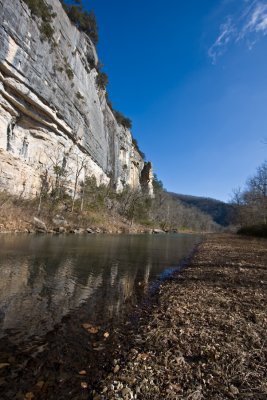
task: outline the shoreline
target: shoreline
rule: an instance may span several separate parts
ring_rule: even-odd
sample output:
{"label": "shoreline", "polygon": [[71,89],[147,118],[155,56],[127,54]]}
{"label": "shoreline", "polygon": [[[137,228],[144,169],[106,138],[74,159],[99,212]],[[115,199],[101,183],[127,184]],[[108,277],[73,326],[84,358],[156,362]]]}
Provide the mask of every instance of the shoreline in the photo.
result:
{"label": "shoreline", "polygon": [[135,226],[131,227],[122,229],[118,228],[109,229],[100,227],[87,228],[75,228],[62,230],[57,228],[50,229],[44,230],[38,229],[10,230],[0,230],[0,235],[18,235],[16,234],[25,235],[45,235],[56,236],[69,235],[73,236],[78,235],[82,235],[86,236],[90,235],[109,234],[123,235],[140,234],[176,234],[201,235],[214,234],[211,232],[207,232],[187,230],[163,230],[159,228],[148,228],[144,226]]}
{"label": "shoreline", "polygon": [[[133,283],[135,287],[130,297],[124,297],[118,312],[108,318],[96,317],[86,301],[76,309],[64,315],[56,325],[38,340],[27,340],[17,343],[12,341],[12,335],[7,334],[1,341],[0,362],[2,366],[0,370],[0,397],[7,400],[15,397],[19,400],[24,400],[29,398],[42,400],[68,398],[77,399],[86,398],[90,395],[89,391],[101,381],[112,367],[115,360],[121,357],[121,353],[116,350],[126,351],[138,333],[139,323],[151,309],[151,299],[156,302],[161,275],[157,274],[150,281],[140,278],[139,274],[132,273],[132,280],[127,280],[129,284]],[[18,241],[34,243],[40,240],[34,235],[24,241],[29,235],[17,235]],[[50,238],[46,235],[40,235],[41,240],[57,243],[57,238]],[[13,242],[16,235],[11,235],[2,236],[2,242],[9,241]],[[101,310],[101,301],[98,294],[92,303]],[[178,235],[170,235],[171,240],[179,243]],[[103,314],[109,307],[109,303],[106,299]],[[156,240],[170,240],[163,234],[161,239],[157,236]],[[109,292],[106,286],[105,298],[109,300]],[[177,258],[173,257],[173,262],[164,265],[175,265]],[[141,241],[149,239],[140,234]],[[68,242],[76,242],[69,235]],[[30,284],[35,288],[34,279]],[[83,242],[91,240],[84,237]],[[53,274],[59,274],[57,268]],[[118,290],[123,289],[119,283]],[[191,238],[183,238],[187,240],[191,242]],[[120,243],[118,235],[116,241]],[[34,276],[31,272],[27,276]],[[139,259],[138,264],[143,260]]]}
{"label": "shoreline", "polygon": [[170,279],[161,284],[158,293],[152,301],[151,309],[141,311],[138,332],[129,336],[128,349],[119,351],[121,358],[116,361],[106,376],[91,393],[91,400],[105,400],[117,398],[129,400],[134,398],[144,400],[161,399],[233,399],[240,398],[248,400],[263,399],[267,397],[266,377],[267,373],[267,346],[265,342],[267,326],[267,292],[267,239],[246,238],[228,234],[215,234],[206,236],[203,242],[199,244],[185,268]]}
{"label": "shoreline", "polygon": [[81,326],[78,338],[75,328],[84,314],[84,323],[87,319],[86,305],[76,314],[66,317],[63,324],[47,335],[51,348],[28,360],[26,368],[20,372],[17,391],[18,399],[48,399],[127,400],[135,399],[142,400],[184,399],[189,400],[225,400],[230,399],[265,400],[267,396],[267,347],[266,343],[267,319],[267,240],[227,234],[212,234],[205,237],[182,263],[182,268],[147,292],[139,306],[130,303],[120,317],[120,323],[114,327],[112,323],[101,326],[99,332],[89,339],[87,331]]}
{"label": "shoreline", "polygon": [[[101,201],[94,197],[94,202],[88,204],[81,211],[81,206],[77,203],[74,208],[69,199],[53,202],[53,199],[44,199],[41,208],[37,198],[33,199],[19,198],[4,192],[0,192],[0,233],[22,233],[75,234],[112,233],[116,234],[141,233],[162,233],[166,232],[181,233],[206,233],[220,230],[221,228],[214,223],[208,222],[201,223],[190,222],[193,217],[199,222],[198,217],[203,222],[197,210],[193,211],[196,213],[195,217],[189,213],[187,208],[183,209],[191,215],[186,224],[181,221],[174,221],[166,220],[166,216],[159,216],[154,209],[155,205],[150,204],[149,208],[145,202],[138,205],[138,210],[133,215],[134,206],[129,207],[134,201],[132,197],[124,199],[114,197],[109,198],[106,192],[104,202],[103,198],[104,194],[102,193]],[[94,196],[101,195],[96,191]]]}

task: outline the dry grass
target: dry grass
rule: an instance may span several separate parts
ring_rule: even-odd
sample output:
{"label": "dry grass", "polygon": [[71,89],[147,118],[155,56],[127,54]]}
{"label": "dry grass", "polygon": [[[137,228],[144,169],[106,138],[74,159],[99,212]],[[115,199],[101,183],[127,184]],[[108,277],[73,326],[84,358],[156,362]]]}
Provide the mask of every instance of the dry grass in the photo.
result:
{"label": "dry grass", "polygon": [[34,205],[33,202],[24,200],[19,198],[16,198],[4,192],[0,192],[0,232],[5,231],[24,231],[30,229],[32,225],[31,223],[33,216]]}
{"label": "dry grass", "polygon": [[233,235],[209,236],[204,243],[203,242],[186,270],[161,286],[158,304],[147,321],[140,329],[139,335],[134,338],[132,349],[128,352],[124,360],[118,361],[122,368],[116,373],[112,373],[101,383],[101,387],[93,397],[95,399],[131,398],[144,399],[185,399],[189,400],[212,399],[242,399],[251,400],[267,398],[267,347],[266,343],[267,321],[266,307],[267,303],[267,240],[261,239],[241,238]]}
{"label": "dry grass", "polygon": [[33,218],[36,217],[44,221],[48,229],[52,230],[56,228],[53,219],[58,215],[64,217],[68,223],[67,230],[78,228],[88,228],[97,229],[101,232],[108,233],[130,233],[142,232],[148,228],[136,223],[131,224],[128,220],[117,213],[102,209],[97,209],[87,210],[82,212],[78,209],[71,212],[71,205],[67,202],[53,203],[51,201],[43,201],[40,214],[38,211],[38,199],[26,199],[13,196],[4,192],[0,192],[0,232],[28,232],[34,230]]}

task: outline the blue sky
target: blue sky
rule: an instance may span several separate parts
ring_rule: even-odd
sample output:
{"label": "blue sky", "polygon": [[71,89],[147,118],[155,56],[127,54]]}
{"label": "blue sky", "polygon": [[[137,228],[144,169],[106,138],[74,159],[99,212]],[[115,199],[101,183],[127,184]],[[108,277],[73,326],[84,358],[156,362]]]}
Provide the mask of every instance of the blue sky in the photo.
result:
{"label": "blue sky", "polygon": [[133,135],[148,158],[152,161],[155,171],[168,190],[180,193],[211,197],[228,201],[233,188],[244,185],[246,180],[267,157],[267,145],[263,144],[267,137],[267,0],[164,0],[90,0],[83,3],[95,11],[98,22],[100,39],[97,51],[109,77],[109,95],[115,108],[121,111],[133,120]]}

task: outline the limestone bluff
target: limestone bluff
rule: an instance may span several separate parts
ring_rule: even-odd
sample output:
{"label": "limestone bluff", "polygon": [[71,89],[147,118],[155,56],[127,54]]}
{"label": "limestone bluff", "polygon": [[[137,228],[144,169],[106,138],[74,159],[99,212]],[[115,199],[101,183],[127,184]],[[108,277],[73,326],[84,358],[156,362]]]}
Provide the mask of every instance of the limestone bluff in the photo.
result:
{"label": "limestone bluff", "polygon": [[112,183],[118,191],[127,185],[138,189],[143,184],[149,193],[153,194],[151,164],[145,162],[133,143],[131,132],[118,123],[106,101],[105,90],[99,88],[96,82],[98,58],[95,47],[89,37],[74,26],[70,21],[59,0],[46,0],[47,4],[52,6],[55,16],[52,21],[54,44],[46,40],[42,40],[38,18],[33,18],[27,5],[21,0],[0,0],[0,187],[14,194],[28,196],[34,196],[40,188],[40,172],[49,166],[51,157],[57,157],[57,153],[68,154],[68,166],[71,185],[73,185],[77,158],[86,159],[86,169],[82,170],[81,181],[86,175],[94,175],[99,183]]}

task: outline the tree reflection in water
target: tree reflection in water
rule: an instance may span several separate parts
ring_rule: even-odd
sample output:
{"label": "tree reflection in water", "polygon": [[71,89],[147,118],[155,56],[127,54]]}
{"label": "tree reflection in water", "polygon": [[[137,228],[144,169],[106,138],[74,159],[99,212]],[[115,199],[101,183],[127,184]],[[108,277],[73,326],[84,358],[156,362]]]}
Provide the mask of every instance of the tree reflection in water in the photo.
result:
{"label": "tree reflection in water", "polygon": [[[26,372],[21,373],[21,367],[27,365],[29,369],[27,374],[33,377],[35,368],[53,371],[55,367],[65,374],[71,358],[72,368],[82,368],[82,363],[91,359],[91,365],[98,362],[103,364],[107,348],[103,348],[97,362],[92,346],[98,338],[94,338],[91,344],[86,331],[80,327],[86,322],[99,327],[102,335],[104,330],[115,332],[117,326],[126,320],[127,313],[132,305],[140,302],[151,281],[157,279],[165,268],[178,265],[181,260],[188,255],[200,238],[193,235],[137,235],[45,236],[3,235],[0,239],[0,357],[5,360],[16,359],[12,374],[21,376],[22,381],[18,385],[27,385]],[[9,391],[14,377],[8,375],[4,378],[9,382]]]}

